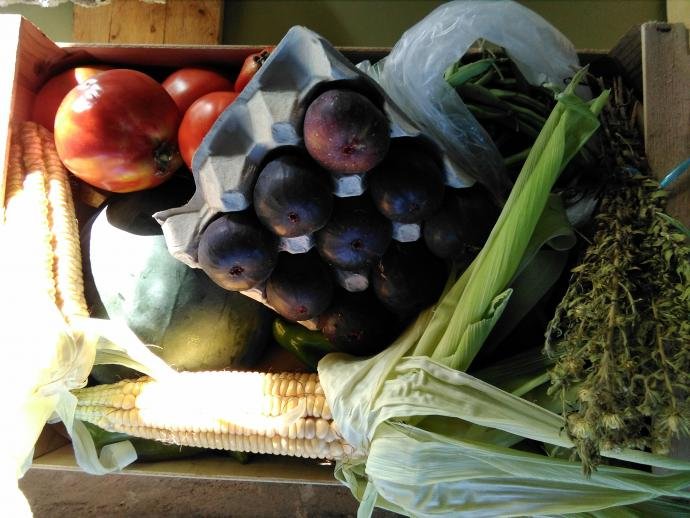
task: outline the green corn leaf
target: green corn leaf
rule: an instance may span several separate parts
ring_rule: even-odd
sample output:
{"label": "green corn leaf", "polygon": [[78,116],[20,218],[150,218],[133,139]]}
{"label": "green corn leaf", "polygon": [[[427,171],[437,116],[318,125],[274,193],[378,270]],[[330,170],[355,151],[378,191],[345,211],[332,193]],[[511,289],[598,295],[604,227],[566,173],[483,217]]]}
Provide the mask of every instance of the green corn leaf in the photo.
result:
{"label": "green corn leaf", "polygon": [[536,347],[515,355],[503,358],[471,374],[475,377],[511,394],[521,397],[550,379],[546,371],[553,361],[544,355],[541,347]]}
{"label": "green corn leaf", "polygon": [[[463,350],[473,347],[473,344],[483,344],[497,322],[498,322],[510,300],[513,290],[509,289],[495,297],[491,302],[485,314],[481,319],[469,324],[462,336],[458,348]],[[451,365],[455,362],[452,355],[446,358],[442,357],[437,358],[442,363]]]}
{"label": "green corn leaf", "polygon": [[[367,464],[367,474],[382,497],[393,496],[398,507],[404,507],[405,514],[424,516],[443,513],[447,515],[474,517],[554,515],[596,511],[613,507],[637,504],[655,498],[683,495],[679,486],[688,482],[688,475],[677,476],[672,480],[622,469],[610,469],[589,480],[579,476],[576,464],[494,445],[441,436],[433,432],[397,423],[391,423],[381,427],[376,436]],[[421,513],[418,507],[421,502],[425,507]],[[413,471],[408,466],[418,466]]]}
{"label": "green corn leaf", "polygon": [[550,190],[560,173],[570,160],[598,127],[597,115],[605,103],[608,94],[604,93],[591,104],[583,102],[573,92],[581,77],[577,75],[563,94],[558,97],[558,102],[533,147],[505,206],[486,244],[474,262],[468,278],[461,278],[462,288],[446,330],[431,354],[434,359],[452,358],[450,365],[463,371],[469,366],[484,342],[463,337],[473,323],[486,319],[486,313],[494,297],[505,290],[518,270],[543,210],[546,206]]}

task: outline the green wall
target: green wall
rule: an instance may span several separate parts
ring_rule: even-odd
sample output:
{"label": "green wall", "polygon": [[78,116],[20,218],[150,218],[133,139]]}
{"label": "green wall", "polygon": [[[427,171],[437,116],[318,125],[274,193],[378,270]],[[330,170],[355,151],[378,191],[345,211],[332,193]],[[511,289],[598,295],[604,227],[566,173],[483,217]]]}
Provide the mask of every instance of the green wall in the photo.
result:
{"label": "green wall", "polygon": [[[371,0],[367,1],[347,0],[261,0],[234,0],[226,2],[225,13],[224,38],[227,43],[276,43],[291,25],[304,25],[321,34],[335,45],[388,46],[395,43],[402,33],[443,2],[438,0]],[[609,49],[632,26],[645,21],[665,19],[665,2],[661,0],[523,0],[519,1],[543,16],[558,28],[579,48]]]}
{"label": "green wall", "polygon": [[[439,0],[225,0],[224,42],[234,44],[264,44],[277,43],[291,25],[304,25],[321,34],[336,45],[387,46],[394,44],[403,32],[443,2]],[[609,49],[631,26],[645,21],[665,19],[665,0],[519,0],[525,5],[539,13],[563,32],[578,48]],[[0,8],[0,13],[22,13],[56,41],[72,41],[72,3],[66,3],[54,8],[43,8],[23,5]]]}
{"label": "green wall", "polygon": [[602,49],[609,49],[633,26],[648,21],[662,21],[666,19],[666,2],[662,0],[573,0],[569,1],[549,0],[522,0],[521,3],[540,14],[565,34],[574,44],[577,48]]}
{"label": "green wall", "polygon": [[53,8],[44,8],[35,6],[19,4],[8,7],[4,7],[0,8],[0,13],[21,14],[30,20],[42,30],[48,36],[55,41],[72,41],[72,3],[65,3]]}

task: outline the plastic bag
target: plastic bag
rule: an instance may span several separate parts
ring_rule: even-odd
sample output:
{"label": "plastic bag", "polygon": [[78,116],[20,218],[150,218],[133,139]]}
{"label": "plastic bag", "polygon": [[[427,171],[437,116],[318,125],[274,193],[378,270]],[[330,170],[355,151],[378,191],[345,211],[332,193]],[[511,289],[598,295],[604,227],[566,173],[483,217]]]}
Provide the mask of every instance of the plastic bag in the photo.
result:
{"label": "plastic bag", "polygon": [[359,66],[375,78],[397,105],[428,135],[435,139],[455,165],[488,188],[500,199],[505,195],[509,187],[500,154],[491,139],[443,77],[444,71],[461,57],[480,38],[504,48],[528,81],[536,85],[548,82],[563,86],[579,66],[577,54],[571,42],[545,20],[529,9],[512,1],[480,1],[458,0],[441,5],[421,21],[405,32],[385,59],[373,66],[365,62]]}

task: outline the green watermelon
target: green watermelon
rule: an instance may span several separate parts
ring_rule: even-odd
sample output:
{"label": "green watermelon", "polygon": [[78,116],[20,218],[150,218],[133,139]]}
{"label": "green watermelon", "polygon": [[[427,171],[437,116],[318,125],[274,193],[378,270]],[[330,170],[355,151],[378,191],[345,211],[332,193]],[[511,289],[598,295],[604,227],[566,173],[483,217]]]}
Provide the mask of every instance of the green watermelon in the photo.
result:
{"label": "green watermelon", "polygon": [[[182,205],[191,196],[189,181],[172,180],[155,189],[114,196],[85,227],[82,236],[86,295],[92,316],[123,320],[145,344],[156,345],[152,350],[177,370],[249,369],[261,356],[272,335],[271,326],[275,314],[263,305],[238,293],[224,290],[211,281],[202,270],[191,268],[170,256],[160,227],[151,215],[161,210]],[[98,365],[92,371],[92,376],[98,383],[110,383],[139,374],[130,369],[113,365]]]}

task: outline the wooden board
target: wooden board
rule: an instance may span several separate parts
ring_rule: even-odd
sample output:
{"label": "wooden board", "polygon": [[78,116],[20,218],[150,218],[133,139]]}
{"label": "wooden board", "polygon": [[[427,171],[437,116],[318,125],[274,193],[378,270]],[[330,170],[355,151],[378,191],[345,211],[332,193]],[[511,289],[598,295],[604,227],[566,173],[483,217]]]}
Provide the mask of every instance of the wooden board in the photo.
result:
{"label": "wooden board", "polygon": [[[646,152],[652,170],[657,178],[661,179],[674,167],[684,160],[690,157],[690,58],[687,30],[683,24],[674,24],[651,22],[642,25],[642,58],[644,89],[644,119]],[[668,213],[682,220],[686,225],[690,225],[690,171],[670,187]]]}
{"label": "wooden board", "polygon": [[137,44],[181,44],[214,45],[222,42],[223,0],[168,0],[164,3],[152,3],[139,0],[111,0],[110,4],[90,8],[74,5],[73,16],[73,39],[78,42]]}
{"label": "wooden board", "polygon": [[624,80],[628,86],[632,86],[635,94],[638,99],[642,99],[643,95],[642,91],[643,87],[642,74],[641,41],[641,26],[637,25],[629,29],[612,49],[610,50],[609,55],[620,63],[624,73]]}

